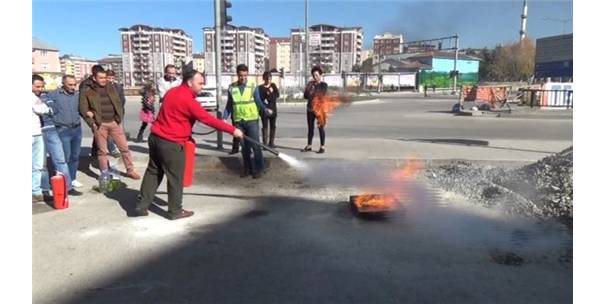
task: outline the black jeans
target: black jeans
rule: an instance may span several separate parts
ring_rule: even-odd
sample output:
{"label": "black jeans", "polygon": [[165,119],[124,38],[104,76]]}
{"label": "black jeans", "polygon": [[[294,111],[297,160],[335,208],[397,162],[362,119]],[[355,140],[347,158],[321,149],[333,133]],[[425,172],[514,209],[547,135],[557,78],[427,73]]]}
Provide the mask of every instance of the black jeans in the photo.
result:
{"label": "black jeans", "polygon": [[139,199],[137,206],[138,209],[145,210],[151,205],[158,187],[162,181],[164,175],[167,176],[168,207],[168,212],[171,217],[180,213],[182,209],[183,183],[185,160],[185,156],[184,147],[179,144],[165,140],[151,133],[148,139],[149,153],[149,162],[141,184]]}
{"label": "black jeans", "polygon": [[[314,135],[314,124],[316,117],[315,113],[313,112],[308,111],[307,114],[308,135],[308,140],[307,144],[311,147],[312,143]],[[318,126],[318,128],[320,136],[321,146],[325,146],[325,132],[324,127],[322,127]]]}
{"label": "black jeans", "polygon": [[276,122],[277,114],[274,110],[274,112],[271,117],[269,117],[264,113],[261,114],[262,126],[263,129],[267,129],[269,123],[269,126],[271,130],[275,130],[276,128]]}

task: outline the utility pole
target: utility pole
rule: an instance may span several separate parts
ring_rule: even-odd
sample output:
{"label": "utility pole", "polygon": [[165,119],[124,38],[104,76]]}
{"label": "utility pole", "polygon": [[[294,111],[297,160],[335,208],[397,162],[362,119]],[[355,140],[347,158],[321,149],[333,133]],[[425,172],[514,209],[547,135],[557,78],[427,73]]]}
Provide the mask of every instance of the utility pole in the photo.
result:
{"label": "utility pole", "polygon": [[457,87],[458,72],[457,67],[459,48],[459,38],[458,34],[455,34],[455,56],[454,63],[453,82],[453,88],[452,93],[453,95],[456,93]]}
{"label": "utility pole", "polygon": [[[303,47],[302,40],[304,39],[301,39],[301,41],[299,44],[299,82],[301,86],[301,87],[305,87],[306,83],[306,80],[303,74],[304,73],[303,62]],[[301,38],[303,38],[303,35],[301,35]]]}
{"label": "utility pole", "polygon": [[[221,0],[215,0],[215,66],[216,88],[216,95],[217,103],[216,116],[218,119],[222,119],[220,110],[221,108],[222,95],[221,82],[221,44],[221,8]],[[218,130],[217,133],[217,149],[223,149],[223,143],[222,132]]]}
{"label": "utility pole", "polygon": [[[222,66],[221,61],[222,55],[221,30],[226,24],[232,20],[231,16],[227,15],[227,8],[231,8],[231,3],[226,0],[215,0],[215,66],[216,88],[216,95],[217,103],[216,116],[218,119],[222,119],[221,107],[222,95],[221,75],[222,71]],[[223,149],[223,135],[221,131],[217,130],[217,149]]]}
{"label": "utility pole", "polygon": [[379,70],[378,68],[379,75],[377,75],[378,80],[377,83],[377,92],[380,93],[381,93],[381,83],[383,83],[383,77],[380,75],[384,75],[380,73],[382,72],[381,65],[381,55],[379,52]]}
{"label": "utility pole", "polygon": [[308,22],[308,0],[305,0],[305,56],[303,72],[304,79],[303,83],[306,84],[307,80],[308,61],[309,59],[308,55],[309,51],[309,43]]}

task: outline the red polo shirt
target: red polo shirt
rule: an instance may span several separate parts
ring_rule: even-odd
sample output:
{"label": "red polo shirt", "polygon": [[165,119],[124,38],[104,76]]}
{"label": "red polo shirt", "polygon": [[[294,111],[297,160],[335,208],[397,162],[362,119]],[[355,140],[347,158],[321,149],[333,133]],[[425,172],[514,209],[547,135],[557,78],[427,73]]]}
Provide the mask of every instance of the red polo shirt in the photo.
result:
{"label": "red polo shirt", "polygon": [[192,128],[196,120],[216,129],[233,134],[235,127],[220,120],[207,112],[195,99],[195,94],[188,85],[180,85],[169,90],[164,96],[162,105],[156,119],[151,128],[152,133],[166,140],[180,144],[184,144],[191,136],[192,132]]}

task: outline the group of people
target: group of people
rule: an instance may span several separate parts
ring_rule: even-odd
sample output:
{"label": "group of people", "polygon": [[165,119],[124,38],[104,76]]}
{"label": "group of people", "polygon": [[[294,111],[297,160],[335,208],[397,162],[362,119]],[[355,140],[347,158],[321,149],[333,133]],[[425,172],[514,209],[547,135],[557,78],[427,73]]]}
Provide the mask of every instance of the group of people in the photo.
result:
{"label": "group of people", "polygon": [[[149,160],[140,188],[139,200],[132,216],[148,216],[148,209],[163,178],[167,176],[168,214],[171,219],[190,217],[193,213],[182,208],[183,183],[185,160],[184,146],[186,142],[192,140],[192,128],[196,121],[233,135],[232,153],[238,153],[241,146],[243,165],[241,177],[259,178],[266,172],[261,146],[244,138],[246,137],[259,142],[259,120],[261,120],[261,135],[263,144],[275,147],[277,108],[276,102],[280,95],[278,88],[271,80],[271,72],[263,73],[263,83],[259,85],[248,79],[248,67],[241,63],[237,68],[237,80],[228,87],[228,100],[221,120],[208,113],[196,100],[205,83],[205,74],[195,70],[184,70],[182,80],[177,76],[176,67],[172,65],[165,66],[165,75],[157,81],[157,86],[150,84],[141,88],[142,106],[140,114],[141,125],[136,141],[142,143],[144,130],[151,124],[148,140]],[[133,179],[141,179],[140,175],[136,172],[123,128],[125,99],[123,88],[112,79],[112,73],[97,65],[93,67],[91,76],[81,82],[78,92],[76,79],[70,75],[64,75],[62,82],[62,87],[43,95],[44,79],[38,75],[32,75],[32,198],[33,202],[43,201],[45,192],[50,192],[48,177],[52,173],[65,175],[69,188],[68,195],[83,195],[77,188],[83,185],[76,180],[82,137],[80,118],[84,120],[93,132],[94,138],[91,155],[97,158],[101,178],[109,173],[108,155],[121,156],[126,167],[126,175]],[[315,114],[312,105],[314,98],[327,92],[327,84],[321,81],[322,70],[315,66],[312,70],[313,79],[306,86],[304,95],[307,101],[308,141],[302,152],[310,151],[314,133]],[[325,151],[325,129],[319,126],[321,145],[318,154]],[[157,114],[154,105],[156,92],[160,97],[160,108]],[[50,155],[49,168],[45,168],[46,153]],[[231,117],[232,125],[226,122]]]}
{"label": "group of people", "polygon": [[[115,74],[110,70],[106,71],[101,65],[95,65],[92,69],[92,74],[78,85],[74,75],[63,75],[62,86],[55,90],[45,93],[44,89],[45,83],[44,78],[36,74],[32,76],[32,202],[43,202],[51,193],[49,175],[60,174],[66,178],[69,196],[79,196],[83,193],[75,189],[84,186],[76,179],[80,156],[82,137],[81,118],[88,124],[94,135],[91,151],[91,156],[96,159],[102,176],[109,174],[108,154],[122,156],[127,170],[127,176],[134,179],[141,179],[140,175],[136,172],[121,123],[123,122],[125,100],[123,88],[115,82]],[[49,161],[45,161],[48,153]]]}

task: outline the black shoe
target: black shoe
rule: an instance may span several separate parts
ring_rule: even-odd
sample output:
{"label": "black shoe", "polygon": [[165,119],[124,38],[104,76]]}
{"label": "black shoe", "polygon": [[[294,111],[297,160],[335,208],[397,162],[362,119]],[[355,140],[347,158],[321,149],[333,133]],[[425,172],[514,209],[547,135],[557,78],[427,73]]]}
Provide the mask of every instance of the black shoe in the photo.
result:
{"label": "black shoe", "polygon": [[301,148],[301,152],[307,152],[312,151],[312,147],[308,145],[309,146],[307,146],[302,149]]}
{"label": "black shoe", "polygon": [[149,214],[149,213],[146,209],[142,209],[136,208],[132,210],[131,215],[131,216],[135,217],[144,216],[148,216]]}
{"label": "black shoe", "polygon": [[325,148],[323,147],[321,147],[317,153],[319,154],[323,154],[325,152]]}
{"label": "black shoe", "polygon": [[246,177],[250,175],[250,172],[246,170],[245,170],[240,173],[240,177],[242,178]]}
{"label": "black shoe", "polygon": [[233,150],[229,152],[229,155],[233,155],[239,153],[239,151],[237,150]]}
{"label": "black shoe", "polygon": [[257,179],[262,177],[262,173],[260,172],[255,172],[256,173],[253,173],[252,177],[254,178],[252,179]]}
{"label": "black shoe", "polygon": [[194,213],[193,211],[181,210],[180,212],[175,215],[170,216],[170,219],[173,220],[183,219],[184,218],[191,217]]}
{"label": "black shoe", "polygon": [[68,193],[69,196],[79,196],[83,195],[83,192],[81,192],[75,189],[71,189],[73,190],[69,190]]}

